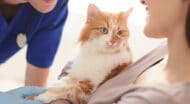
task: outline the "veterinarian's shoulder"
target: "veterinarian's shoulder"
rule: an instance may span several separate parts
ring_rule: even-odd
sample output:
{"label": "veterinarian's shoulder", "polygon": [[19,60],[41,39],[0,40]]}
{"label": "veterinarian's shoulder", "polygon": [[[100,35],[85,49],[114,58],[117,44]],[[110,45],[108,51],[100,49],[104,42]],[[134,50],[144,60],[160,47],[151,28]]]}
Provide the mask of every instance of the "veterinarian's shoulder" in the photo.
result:
{"label": "veterinarian's shoulder", "polygon": [[68,11],[68,1],[70,0],[58,0],[58,1],[54,9],[50,12],[45,15],[59,14],[62,13],[66,14]]}
{"label": "veterinarian's shoulder", "polygon": [[39,26],[44,28],[45,27],[49,26],[47,27],[51,28],[58,27],[62,27],[64,24],[67,18],[68,14],[68,1],[70,0],[58,0],[58,1],[54,9],[50,12],[44,14],[42,13],[37,13],[36,16],[38,19],[37,21]]}
{"label": "veterinarian's shoulder", "polygon": [[69,0],[58,0],[58,1],[55,8],[54,8],[53,12],[55,12],[61,10],[68,9],[68,4]]}

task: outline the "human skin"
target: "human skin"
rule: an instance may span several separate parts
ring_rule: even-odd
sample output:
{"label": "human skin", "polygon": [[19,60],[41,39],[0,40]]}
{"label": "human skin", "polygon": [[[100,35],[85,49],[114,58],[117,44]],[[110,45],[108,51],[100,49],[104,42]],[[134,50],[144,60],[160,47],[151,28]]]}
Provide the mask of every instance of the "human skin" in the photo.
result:
{"label": "human skin", "polygon": [[[148,71],[144,73],[140,76],[141,82],[136,81],[138,83],[146,85],[145,83],[151,83],[149,84],[153,83],[151,82],[142,81],[142,79],[146,80],[147,79],[151,79],[151,74],[155,74],[157,76],[161,76],[153,79],[156,79],[152,82],[167,82],[169,85],[182,82],[189,82],[190,80],[190,59],[190,48],[187,41],[186,36],[186,24],[187,14],[189,9],[190,1],[188,0],[139,0],[145,5],[147,12],[147,17],[144,32],[147,37],[154,38],[166,38],[168,41],[168,51],[169,51],[168,55],[168,59],[166,64],[164,68],[160,68],[159,70],[161,70],[160,73],[157,73],[152,70]],[[162,81],[158,81],[160,77],[165,77],[161,79],[163,80]]]}
{"label": "human skin", "polygon": [[53,9],[56,5],[58,0],[1,0],[0,3],[9,4],[16,5],[28,2],[29,3],[37,10],[42,13],[46,13],[52,11],[50,10],[54,10]]}

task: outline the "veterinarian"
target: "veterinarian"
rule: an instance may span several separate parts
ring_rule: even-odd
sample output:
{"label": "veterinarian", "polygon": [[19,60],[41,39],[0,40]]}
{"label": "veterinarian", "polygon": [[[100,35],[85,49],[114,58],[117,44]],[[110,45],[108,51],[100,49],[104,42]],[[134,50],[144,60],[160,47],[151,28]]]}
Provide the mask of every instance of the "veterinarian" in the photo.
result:
{"label": "veterinarian", "polygon": [[[26,58],[27,62],[25,82],[25,86],[45,86],[49,71],[49,69],[52,64],[58,47],[60,42],[61,38],[62,31],[67,17],[68,11],[67,3],[68,5],[68,0],[0,0],[0,64],[4,63],[13,55],[27,45],[27,51]],[[24,87],[16,89],[6,92],[0,93],[0,102],[4,104],[40,104],[39,102],[31,101],[24,99],[26,96],[30,96],[39,94],[45,91],[43,88],[35,87]],[[20,70],[16,68],[12,70]]]}

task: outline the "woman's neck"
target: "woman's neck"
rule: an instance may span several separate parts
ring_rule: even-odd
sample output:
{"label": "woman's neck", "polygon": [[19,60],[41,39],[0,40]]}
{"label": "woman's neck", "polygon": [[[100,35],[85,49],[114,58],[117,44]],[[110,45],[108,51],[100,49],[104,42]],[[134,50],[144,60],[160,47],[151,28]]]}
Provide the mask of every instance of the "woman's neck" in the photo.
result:
{"label": "woman's neck", "polygon": [[178,30],[168,38],[168,46],[169,52],[168,61],[165,70],[164,70],[167,76],[168,82],[172,83],[185,82],[190,81],[190,48],[189,48],[186,40],[185,29],[183,26],[182,28],[178,28]]}

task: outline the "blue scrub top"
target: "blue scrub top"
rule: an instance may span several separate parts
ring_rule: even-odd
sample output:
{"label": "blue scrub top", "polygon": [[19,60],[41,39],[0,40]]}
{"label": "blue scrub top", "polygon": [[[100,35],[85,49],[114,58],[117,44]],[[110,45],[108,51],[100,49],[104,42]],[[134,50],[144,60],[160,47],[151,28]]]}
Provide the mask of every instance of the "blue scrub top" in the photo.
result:
{"label": "blue scrub top", "polygon": [[22,5],[16,15],[11,22],[11,23],[8,24],[2,15],[0,10],[0,64],[5,62],[12,56],[21,49],[18,45],[16,41],[16,39],[19,33],[26,33],[27,39],[27,59],[28,63],[29,63],[38,67],[46,68],[51,66],[53,62],[54,58],[60,42],[63,28],[68,14],[68,10],[67,3],[68,5],[68,0],[58,0],[58,2],[55,8],[51,12],[44,14],[40,13],[37,11],[28,3]]}

